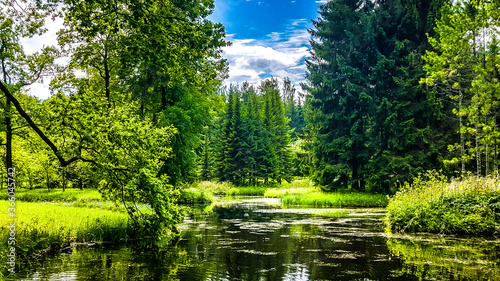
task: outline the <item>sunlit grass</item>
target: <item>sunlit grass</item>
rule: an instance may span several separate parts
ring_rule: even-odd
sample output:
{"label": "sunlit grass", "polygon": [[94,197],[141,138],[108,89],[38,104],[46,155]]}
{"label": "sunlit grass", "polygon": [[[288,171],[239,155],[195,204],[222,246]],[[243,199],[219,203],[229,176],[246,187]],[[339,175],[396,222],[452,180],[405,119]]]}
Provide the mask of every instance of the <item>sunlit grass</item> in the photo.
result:
{"label": "sunlit grass", "polygon": [[202,190],[207,191],[215,195],[225,195],[228,191],[234,187],[233,185],[227,182],[221,182],[223,183],[208,181],[202,181],[200,182],[195,183],[190,187],[193,187]]}
{"label": "sunlit grass", "polygon": [[321,212],[313,213],[313,215],[325,217],[334,218],[344,218],[349,216],[349,212],[345,211],[319,211]]}
{"label": "sunlit grass", "polygon": [[278,198],[283,198],[289,196],[299,196],[304,194],[319,193],[320,191],[319,187],[307,186],[308,187],[300,186],[289,186],[291,187],[278,188],[268,189],[264,194],[265,197]]}
{"label": "sunlit grass", "polygon": [[392,232],[420,232],[449,233],[473,235],[491,235],[500,230],[500,179],[496,177],[481,178],[472,176],[461,180],[455,180],[448,182],[444,177],[434,173],[428,173],[425,178],[418,177],[412,185],[408,184],[393,196],[390,200],[386,221],[387,230]]}
{"label": "sunlit grass", "polygon": [[298,205],[302,206],[323,207],[385,207],[389,201],[385,195],[381,195],[353,192],[334,192],[330,193],[324,192],[317,186],[314,186],[310,181],[301,181],[284,187],[268,189],[263,196],[268,197],[281,198],[283,206],[293,206]]}
{"label": "sunlit grass", "polygon": [[386,207],[388,200],[385,195],[352,192],[348,193],[335,193],[313,192],[314,193],[298,194],[293,194],[285,195],[282,199],[282,204],[286,206],[300,205],[318,207],[336,207],[340,208],[345,207]]}
{"label": "sunlit grass", "polygon": [[265,193],[269,188],[270,187],[259,187],[261,186],[254,187],[250,186],[252,187],[234,187],[227,191],[225,195],[234,196],[263,196]]}
{"label": "sunlit grass", "polygon": [[[100,193],[97,189],[66,189],[64,192],[63,189],[53,189],[49,190],[45,189],[35,189],[31,190],[27,189],[15,189],[15,196],[16,200],[20,201],[31,202],[55,201],[60,202],[86,202],[99,201],[103,199]],[[0,196],[0,200],[6,200],[8,195],[7,196],[7,192],[3,192]]]}
{"label": "sunlit grass", "polygon": [[213,194],[210,191],[202,189],[195,187],[188,187],[190,188],[185,188],[181,190],[180,195],[177,202],[181,204],[209,204],[213,202],[214,200]]}
{"label": "sunlit grass", "polygon": [[[21,261],[23,257],[31,256],[41,250],[57,247],[72,242],[79,242],[102,241],[115,242],[123,239],[127,239],[132,234],[128,216],[126,213],[107,210],[48,203],[22,202],[17,201],[15,206],[16,216],[16,228],[15,232],[17,261]],[[7,214],[0,217],[0,252],[2,264],[5,264],[5,259],[8,245],[7,242],[10,234],[10,230],[7,226],[12,222],[8,220]],[[4,215],[8,208],[8,201],[1,200],[0,203],[0,209],[4,210]]]}

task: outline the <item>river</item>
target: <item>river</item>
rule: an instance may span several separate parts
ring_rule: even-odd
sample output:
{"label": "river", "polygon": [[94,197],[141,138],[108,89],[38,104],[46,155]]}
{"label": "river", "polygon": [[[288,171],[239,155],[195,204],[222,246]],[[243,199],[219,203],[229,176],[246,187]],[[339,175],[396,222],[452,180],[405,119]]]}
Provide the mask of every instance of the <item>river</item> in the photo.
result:
{"label": "river", "polygon": [[[500,280],[500,239],[470,238],[429,234],[388,236],[383,232],[384,209],[351,209],[345,210],[311,209],[281,209],[276,201],[257,198],[213,206],[210,213],[199,211],[187,217],[179,227],[181,233],[179,238],[160,248],[146,249],[137,245],[119,245],[90,248],[86,247],[74,247],[72,252],[45,258],[29,266],[17,276],[24,280],[184,280],[188,281],[205,280],[419,280]],[[328,217],[317,215],[326,211],[332,212],[339,211],[340,217]]]}

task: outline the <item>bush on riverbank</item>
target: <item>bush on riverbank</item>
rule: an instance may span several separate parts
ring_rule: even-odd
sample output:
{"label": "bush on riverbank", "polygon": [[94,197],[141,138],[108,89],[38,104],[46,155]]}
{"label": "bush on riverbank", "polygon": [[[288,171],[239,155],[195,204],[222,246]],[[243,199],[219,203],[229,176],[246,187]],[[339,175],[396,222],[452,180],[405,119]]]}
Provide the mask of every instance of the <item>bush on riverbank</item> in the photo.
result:
{"label": "bush on riverbank", "polygon": [[492,235],[499,232],[500,222],[500,178],[496,177],[481,178],[472,176],[459,181],[455,179],[448,183],[445,177],[435,173],[429,173],[424,177],[417,177],[412,185],[407,184],[391,198],[387,210],[386,224],[388,232],[425,232],[451,234],[478,235]]}

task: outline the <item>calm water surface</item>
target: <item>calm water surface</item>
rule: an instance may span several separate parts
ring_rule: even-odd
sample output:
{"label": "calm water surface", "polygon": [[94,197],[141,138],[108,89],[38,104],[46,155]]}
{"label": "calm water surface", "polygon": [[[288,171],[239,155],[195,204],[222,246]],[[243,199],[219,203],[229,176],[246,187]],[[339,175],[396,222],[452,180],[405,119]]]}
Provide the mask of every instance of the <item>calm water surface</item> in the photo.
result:
{"label": "calm water surface", "polygon": [[201,213],[189,216],[181,226],[181,237],[166,247],[159,250],[147,250],[128,245],[94,248],[75,248],[71,254],[64,254],[44,259],[17,276],[24,280],[256,280],[460,280],[500,280],[500,240],[468,239],[435,235],[386,236],[383,231],[383,210],[349,210],[347,217],[341,218],[322,217],[315,214],[325,209],[282,209],[261,200],[244,200],[243,202],[213,207],[212,212],[207,214]]}

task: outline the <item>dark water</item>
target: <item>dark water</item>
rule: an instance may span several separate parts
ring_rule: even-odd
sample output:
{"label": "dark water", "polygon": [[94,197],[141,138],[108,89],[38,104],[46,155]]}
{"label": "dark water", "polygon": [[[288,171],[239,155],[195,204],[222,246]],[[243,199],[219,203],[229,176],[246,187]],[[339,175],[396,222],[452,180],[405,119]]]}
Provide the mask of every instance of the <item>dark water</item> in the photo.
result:
{"label": "dark water", "polygon": [[312,215],[316,210],[281,210],[268,205],[247,201],[245,203],[214,207],[212,213],[191,215],[181,227],[181,237],[169,246],[158,250],[146,250],[130,245],[95,248],[75,248],[71,254],[63,254],[46,259],[30,266],[29,270],[17,276],[24,280],[238,280],[500,280],[499,254],[500,240],[468,239],[430,235],[395,236],[389,238],[383,233],[382,213],[363,210],[351,210],[346,218],[331,218]]}

